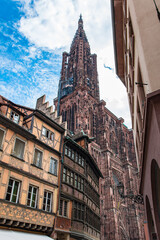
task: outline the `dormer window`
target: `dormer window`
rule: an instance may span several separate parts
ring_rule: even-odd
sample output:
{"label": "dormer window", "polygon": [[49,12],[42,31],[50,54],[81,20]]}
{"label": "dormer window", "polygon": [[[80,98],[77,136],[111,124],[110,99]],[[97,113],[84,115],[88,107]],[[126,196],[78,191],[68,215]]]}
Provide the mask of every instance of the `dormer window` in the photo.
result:
{"label": "dormer window", "polygon": [[54,141],[54,133],[47,129],[48,128],[42,127],[42,135],[49,139],[49,140]]}
{"label": "dormer window", "polygon": [[19,122],[19,118],[20,118],[19,114],[15,113],[17,112],[11,111],[11,117],[10,118],[13,122],[18,123]]}

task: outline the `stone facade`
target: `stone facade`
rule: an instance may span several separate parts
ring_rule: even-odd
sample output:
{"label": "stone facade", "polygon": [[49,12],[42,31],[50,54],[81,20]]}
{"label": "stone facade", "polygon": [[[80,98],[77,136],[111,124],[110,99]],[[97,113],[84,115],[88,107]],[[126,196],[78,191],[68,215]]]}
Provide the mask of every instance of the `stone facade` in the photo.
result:
{"label": "stone facade", "polygon": [[135,145],[135,149],[139,170],[141,177],[141,183],[139,187],[141,194],[143,194],[147,220],[144,222],[146,239],[160,239],[160,217],[157,216],[157,206],[159,206],[159,197],[160,188],[158,185],[160,173],[159,169],[160,165],[159,154],[159,147],[157,144],[160,138],[159,133],[159,110],[160,88],[159,73],[160,51],[159,47],[160,37],[159,27],[160,23],[160,2],[155,0],[155,1],[146,0],[144,5],[144,1],[140,0],[136,0],[132,1],[128,0],[111,0],[112,10],[112,15],[114,44],[116,67],[116,72],[120,79],[126,87],[130,108]]}
{"label": "stone facade", "polygon": [[139,181],[137,173],[138,172],[133,139],[132,131],[127,128],[123,123],[123,118],[119,119],[105,107],[105,102],[99,100],[99,91],[97,67],[96,58],[96,54],[91,54],[89,44],[83,28],[83,22],[82,17],[80,17],[77,30],[71,46],[70,53],[64,53],[63,55],[61,76],[59,86],[58,97],[55,101],[55,106],[59,115],[62,115],[62,121],[66,121],[68,125],[68,129],[75,134],[82,130],[90,137],[95,139],[94,142],[90,143],[89,149],[90,153],[98,164],[101,171],[104,177],[100,182],[101,216],[101,240],[110,239],[115,239],[119,240],[124,239],[144,239],[143,234],[143,208],[136,204],[130,199],[122,199],[118,193],[117,186],[121,181],[124,184],[125,194],[137,193],[138,191],[137,186]]}

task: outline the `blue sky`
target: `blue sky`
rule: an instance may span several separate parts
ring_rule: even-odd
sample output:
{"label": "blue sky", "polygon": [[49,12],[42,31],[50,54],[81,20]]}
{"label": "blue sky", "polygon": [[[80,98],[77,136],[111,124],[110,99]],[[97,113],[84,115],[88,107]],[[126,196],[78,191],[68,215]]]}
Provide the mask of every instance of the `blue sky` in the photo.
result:
{"label": "blue sky", "polygon": [[[116,116],[125,118],[125,124],[131,128],[129,110],[127,102],[126,90],[121,82],[116,76],[114,72],[114,64],[111,21],[110,1],[102,0],[88,0],[84,1],[80,0],[1,0],[0,17],[0,94],[16,103],[30,107],[35,107],[36,99],[44,94],[51,105],[54,99],[57,95],[57,90],[61,67],[61,58],[63,50],[69,52],[70,45],[77,28],[78,20],[81,12],[84,22],[84,26],[91,48],[91,52],[97,54],[98,60],[98,71],[100,86],[100,96],[106,101],[106,105]],[[104,67],[109,65],[109,68]]]}

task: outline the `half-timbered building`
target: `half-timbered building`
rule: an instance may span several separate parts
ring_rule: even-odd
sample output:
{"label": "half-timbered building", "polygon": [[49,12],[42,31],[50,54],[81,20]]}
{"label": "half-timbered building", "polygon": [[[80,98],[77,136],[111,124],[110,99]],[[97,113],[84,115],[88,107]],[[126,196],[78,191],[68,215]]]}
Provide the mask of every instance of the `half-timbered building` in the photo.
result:
{"label": "half-timbered building", "polygon": [[26,231],[48,235],[52,235],[53,230],[58,207],[59,187],[59,180],[60,164],[62,143],[64,131],[65,129],[41,111],[37,109],[32,109],[15,104],[1,96],[0,97],[0,190],[0,231],[5,228],[9,228],[13,230]]}

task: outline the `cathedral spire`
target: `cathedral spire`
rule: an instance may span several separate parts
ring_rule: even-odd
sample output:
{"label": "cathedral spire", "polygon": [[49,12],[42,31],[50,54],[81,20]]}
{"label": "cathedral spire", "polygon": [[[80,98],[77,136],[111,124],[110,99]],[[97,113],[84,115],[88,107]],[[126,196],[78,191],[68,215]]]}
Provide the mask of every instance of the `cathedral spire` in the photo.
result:
{"label": "cathedral spire", "polygon": [[81,27],[83,28],[83,23],[82,14],[80,14],[80,17],[78,23],[78,28]]}
{"label": "cathedral spire", "polygon": [[97,58],[96,54],[91,54],[89,42],[88,43],[87,37],[83,28],[83,22],[82,15],[80,15],[78,22],[78,28],[73,39],[69,53],[65,52],[63,53],[62,66],[61,75],[59,84],[58,99],[58,114],[60,113],[59,110],[60,101],[61,99],[75,91],[81,86],[85,86],[87,90],[88,94],[89,94],[94,98],[99,101],[99,86],[97,68]]}

